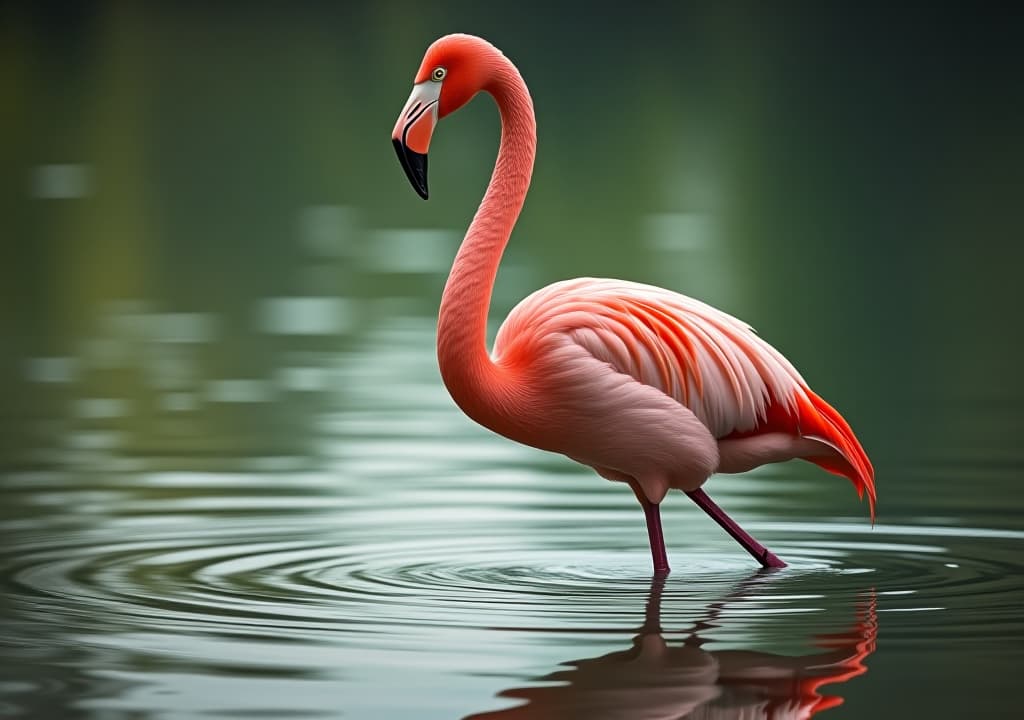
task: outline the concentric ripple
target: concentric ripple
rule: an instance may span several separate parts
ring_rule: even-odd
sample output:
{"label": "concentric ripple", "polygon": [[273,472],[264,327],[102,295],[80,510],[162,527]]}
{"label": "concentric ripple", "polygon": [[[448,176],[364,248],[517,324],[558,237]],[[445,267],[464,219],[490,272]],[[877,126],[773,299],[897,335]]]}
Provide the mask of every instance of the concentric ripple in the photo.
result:
{"label": "concentric ripple", "polygon": [[[435,504],[393,511],[368,498],[328,496],[312,508],[293,479],[286,495],[259,484],[220,495],[203,485],[201,505],[193,495],[139,499],[137,487],[73,488],[52,485],[42,494],[37,486],[22,499],[63,496],[67,507],[82,510],[81,498],[105,492],[104,503],[133,509],[124,515],[52,514],[35,524],[9,520],[2,559],[8,598],[18,619],[60,626],[64,631],[157,630],[164,632],[226,632],[374,645],[382,635],[404,636],[400,628],[515,629],[522,632],[626,632],[634,629],[651,585],[643,533],[631,504],[573,495],[583,505],[597,505],[577,514],[538,508],[531,500],[481,512],[482,522]],[[763,523],[751,527],[791,564],[783,572],[761,573],[727,541],[704,527],[694,539],[670,534],[674,570],[665,587],[664,623],[682,626],[698,620],[710,605],[725,603],[716,632],[723,638],[743,636],[755,627],[763,634],[786,636],[795,626],[829,629],[831,609],[851,605],[866,594],[876,594],[888,641],[914,641],[940,629],[949,641],[1021,635],[1021,620],[1014,600],[1022,590],[1020,567],[1024,533],[988,529],[902,525],[871,527],[845,523]],[[697,523],[687,508],[677,508],[665,517],[668,527]],[[213,507],[274,508],[226,515],[196,509]],[[306,488],[323,493],[319,481]]]}

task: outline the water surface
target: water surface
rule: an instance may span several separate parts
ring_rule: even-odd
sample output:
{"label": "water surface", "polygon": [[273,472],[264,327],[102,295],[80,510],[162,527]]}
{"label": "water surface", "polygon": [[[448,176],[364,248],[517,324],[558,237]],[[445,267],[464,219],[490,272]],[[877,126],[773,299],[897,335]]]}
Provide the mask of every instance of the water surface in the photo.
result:
{"label": "water surface", "polygon": [[[989,523],[945,516],[943,507],[870,526],[845,483],[783,465],[738,478],[715,478],[711,490],[791,566],[779,572],[761,571],[682,494],[666,503],[665,520],[674,571],[664,583],[652,583],[642,514],[627,490],[477,429],[452,409],[435,376],[429,320],[395,321],[321,368],[341,399],[323,399],[309,429],[323,453],[208,459],[119,452],[133,432],[81,428],[98,420],[78,417],[51,439],[72,446],[51,449],[79,469],[21,470],[5,476],[3,580],[6,601],[4,706],[9,714],[42,717],[197,717],[656,717],[800,717],[845,703],[855,716],[877,706],[880,687],[915,684],[956,658],[955,681],[964,686],[995,684],[1020,657],[1023,532]],[[792,506],[824,485],[828,489],[826,507]],[[962,702],[955,696],[916,699],[924,709]],[[277,412],[275,403],[249,398],[248,414]]]}

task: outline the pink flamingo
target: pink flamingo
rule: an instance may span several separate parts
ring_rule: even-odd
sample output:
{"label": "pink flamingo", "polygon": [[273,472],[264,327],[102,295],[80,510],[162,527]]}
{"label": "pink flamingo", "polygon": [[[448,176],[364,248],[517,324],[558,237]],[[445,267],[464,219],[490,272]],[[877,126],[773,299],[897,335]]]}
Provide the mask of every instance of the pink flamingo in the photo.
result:
{"label": "pink flamingo", "polygon": [[697,300],[657,287],[620,280],[585,278],[562,281],[536,291],[517,305],[500,328],[490,354],[485,343],[487,314],[498,266],[530,184],[536,149],[536,124],[531,97],[518,70],[498,49],[479,37],[457,34],[442,37],[429,47],[415,77],[413,90],[394,127],[392,138],[398,157],[415,191],[427,199],[427,150],[436,122],[464,105],[481,90],[492,94],[499,108],[502,128],[500,146],[492,178],[458,252],[444,290],[439,315],[437,350],[441,376],[455,402],[474,421],[512,440],[566,456],[593,469],[606,479],[629,483],[644,510],[656,575],[669,572],[658,506],[670,488],[680,488],[765,567],[785,567],[784,563],[746,532],[710,499],[701,487],[714,472],[739,473],[764,464],[803,458],[852,481],[861,497],[867,492],[872,520],[876,498],[872,464],[844,418],[809,388],[791,364],[746,324]]}

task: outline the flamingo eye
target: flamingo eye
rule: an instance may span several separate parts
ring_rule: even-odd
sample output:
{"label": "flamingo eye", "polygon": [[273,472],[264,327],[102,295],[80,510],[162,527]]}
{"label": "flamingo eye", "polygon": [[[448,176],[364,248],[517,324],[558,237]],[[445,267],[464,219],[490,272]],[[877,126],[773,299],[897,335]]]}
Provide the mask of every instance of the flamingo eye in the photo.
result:
{"label": "flamingo eye", "polygon": [[441,82],[445,77],[447,72],[445,67],[436,67],[432,72],[430,77],[432,81],[437,82]]}

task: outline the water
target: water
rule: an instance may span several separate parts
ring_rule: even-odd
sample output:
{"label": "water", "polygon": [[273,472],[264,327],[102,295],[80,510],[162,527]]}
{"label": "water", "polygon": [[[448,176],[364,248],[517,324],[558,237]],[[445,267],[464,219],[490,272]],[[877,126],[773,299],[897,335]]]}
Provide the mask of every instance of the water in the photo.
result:
{"label": "water", "polygon": [[[877,694],[891,683],[912,687],[954,658],[962,686],[993,687],[1021,656],[1024,531],[928,514],[925,502],[915,517],[886,519],[872,529],[841,482],[785,466],[712,482],[713,493],[791,566],[780,572],[761,571],[682,494],[666,503],[665,521],[674,571],[663,585],[652,583],[642,515],[628,491],[478,429],[453,410],[435,374],[429,319],[388,322],[357,351],[339,353],[321,370],[340,399],[324,401],[311,422],[321,453],[207,459],[118,453],[118,432],[80,426],[113,423],[122,407],[113,402],[73,403],[84,412],[54,437],[69,468],[23,470],[6,475],[1,568],[5,598],[3,711],[33,717],[568,717],[801,717],[842,704],[854,717],[879,710]],[[915,700],[925,712],[959,706],[960,694],[929,693]],[[792,510],[793,500],[813,496],[825,485],[828,508]],[[236,389],[237,400],[272,413],[264,390],[251,397]]]}
{"label": "water", "polygon": [[[767,13],[753,22],[729,12],[667,6],[604,19],[554,7],[510,18],[475,9],[432,8],[424,15],[354,3],[339,8],[231,16],[204,9],[10,9],[1,24],[4,237],[0,250],[0,716],[19,718],[565,718],[1012,717],[1024,647],[1024,506],[1019,301],[1022,108],[1016,25],[951,14],[924,28],[916,18]],[[536,286],[572,275],[616,275],[688,292],[749,320],[850,420],[878,468],[879,518],[874,528],[847,482],[797,462],[710,481],[708,493],[790,566],[766,573],[680,493],[663,508],[672,575],[654,583],[642,514],[630,492],[562,459],[512,444],[470,423],[446,397],[434,361],[434,316],[446,269],[490,169],[496,134],[493,112],[480,101],[440,127],[431,151],[432,202],[423,204],[406,184],[387,138],[425,42],[455,28],[488,35],[520,62],[537,104],[541,142],[535,184],[495,289],[495,319]]]}

